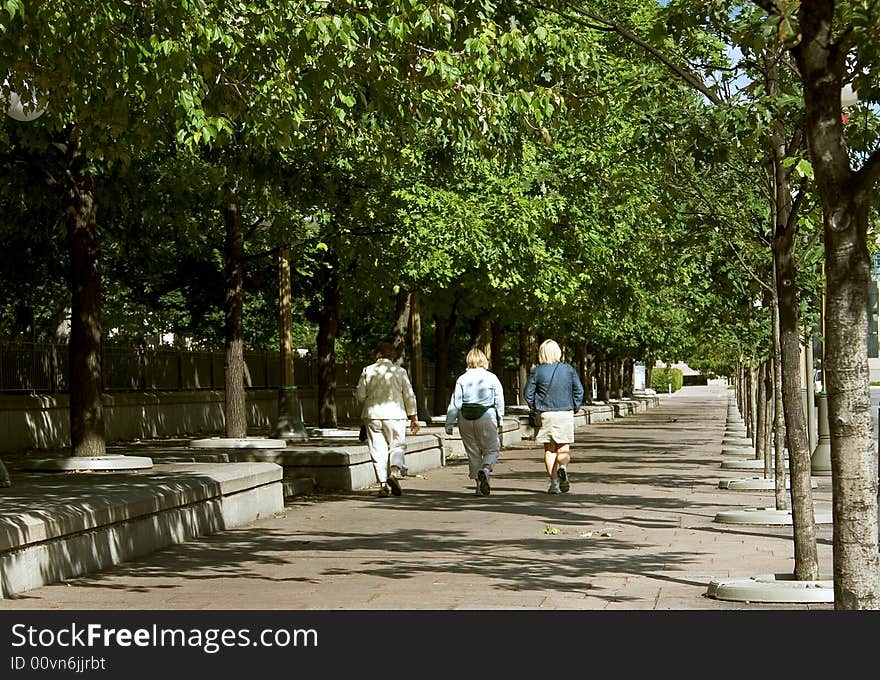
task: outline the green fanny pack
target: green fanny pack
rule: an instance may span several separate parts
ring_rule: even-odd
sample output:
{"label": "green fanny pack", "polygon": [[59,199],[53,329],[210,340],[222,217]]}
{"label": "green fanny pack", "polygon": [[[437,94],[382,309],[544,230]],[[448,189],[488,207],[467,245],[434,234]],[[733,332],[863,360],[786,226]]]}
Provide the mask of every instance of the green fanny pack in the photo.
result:
{"label": "green fanny pack", "polygon": [[463,418],[467,420],[475,420],[480,418],[492,406],[488,406],[474,403],[463,403],[460,409],[460,413]]}

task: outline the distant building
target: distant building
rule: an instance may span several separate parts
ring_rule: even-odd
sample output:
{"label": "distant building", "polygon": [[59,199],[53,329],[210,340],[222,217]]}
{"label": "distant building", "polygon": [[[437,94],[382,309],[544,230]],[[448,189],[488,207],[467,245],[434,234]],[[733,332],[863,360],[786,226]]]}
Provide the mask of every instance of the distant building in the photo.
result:
{"label": "distant building", "polygon": [[[683,376],[692,376],[701,375],[700,372],[689,367],[686,363],[682,362],[678,362],[669,365],[668,367],[675,368],[681,370]],[[655,366],[659,368],[666,368],[668,365],[661,361],[657,361]]]}

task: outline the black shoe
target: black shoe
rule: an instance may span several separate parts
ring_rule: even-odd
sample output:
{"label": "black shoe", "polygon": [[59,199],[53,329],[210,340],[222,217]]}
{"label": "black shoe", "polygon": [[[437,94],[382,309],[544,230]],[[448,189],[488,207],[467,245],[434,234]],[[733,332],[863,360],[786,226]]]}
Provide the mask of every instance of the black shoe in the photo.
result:
{"label": "black shoe", "polygon": [[398,480],[392,475],[388,477],[387,482],[393,495],[398,496],[402,496],[402,490]]}
{"label": "black shoe", "polygon": [[482,495],[486,496],[490,495],[490,487],[489,483],[488,474],[485,469],[480,469],[478,473],[479,490]]}
{"label": "black shoe", "polygon": [[378,497],[388,497],[389,495],[389,490],[387,486],[383,486],[379,489],[378,493]]}
{"label": "black shoe", "polygon": [[557,470],[557,474],[559,482],[559,486],[560,492],[565,493],[569,492],[570,486],[567,474],[567,471],[565,467],[559,467]]}

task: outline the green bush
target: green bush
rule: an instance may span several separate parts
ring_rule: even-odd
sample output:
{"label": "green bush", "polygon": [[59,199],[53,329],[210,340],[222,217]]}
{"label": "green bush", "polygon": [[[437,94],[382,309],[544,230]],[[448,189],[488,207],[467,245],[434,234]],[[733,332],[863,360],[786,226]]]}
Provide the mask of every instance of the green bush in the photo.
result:
{"label": "green bush", "polygon": [[668,392],[670,383],[673,392],[677,391],[682,388],[683,380],[683,374],[681,370],[669,367],[665,368],[655,367],[652,374],[652,389],[658,392]]}

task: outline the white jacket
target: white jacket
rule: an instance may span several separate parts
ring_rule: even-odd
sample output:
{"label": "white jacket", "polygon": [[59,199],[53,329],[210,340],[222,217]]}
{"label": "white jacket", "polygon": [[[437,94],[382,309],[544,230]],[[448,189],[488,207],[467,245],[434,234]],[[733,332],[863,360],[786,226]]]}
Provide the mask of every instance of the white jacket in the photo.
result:
{"label": "white jacket", "polygon": [[361,419],[366,420],[404,420],[413,415],[417,415],[417,401],[406,370],[401,366],[383,358],[364,368],[355,391],[355,397],[361,404]]}

